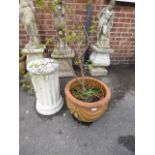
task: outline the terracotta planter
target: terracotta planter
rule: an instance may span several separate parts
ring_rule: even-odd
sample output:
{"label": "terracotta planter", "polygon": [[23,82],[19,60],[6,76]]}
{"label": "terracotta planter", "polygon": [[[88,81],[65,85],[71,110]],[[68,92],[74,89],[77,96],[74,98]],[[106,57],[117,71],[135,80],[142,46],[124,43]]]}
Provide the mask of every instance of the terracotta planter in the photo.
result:
{"label": "terracotta planter", "polygon": [[[65,91],[67,106],[72,115],[78,119],[79,120],[83,122],[92,122],[96,120],[102,116],[107,109],[109,101],[111,97],[111,92],[108,86],[103,82],[94,78],[90,77],[85,77],[85,83],[91,84],[92,85],[96,87],[102,88],[104,92],[105,95],[98,101],[89,103],[90,102],[84,102],[77,99],[71,94],[70,90],[79,85],[79,84],[76,79],[71,79],[73,80],[69,81],[65,87]],[[82,79],[80,78],[79,78],[80,80]]]}
{"label": "terracotta planter", "polygon": [[26,56],[21,53],[19,55],[19,74],[21,75],[25,73],[26,71]]}

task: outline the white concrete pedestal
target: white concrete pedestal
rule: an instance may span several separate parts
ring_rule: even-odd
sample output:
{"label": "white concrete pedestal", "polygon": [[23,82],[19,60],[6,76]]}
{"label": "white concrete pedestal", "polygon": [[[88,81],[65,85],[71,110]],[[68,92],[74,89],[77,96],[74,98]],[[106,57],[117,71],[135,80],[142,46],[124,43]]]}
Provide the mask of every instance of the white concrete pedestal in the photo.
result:
{"label": "white concrete pedestal", "polygon": [[109,54],[105,54],[94,52],[90,55],[90,60],[93,64],[93,66],[109,66],[110,64],[110,55]]}
{"label": "white concrete pedestal", "polygon": [[27,69],[30,73],[31,78],[35,92],[36,98],[36,108],[37,112],[43,115],[50,115],[54,114],[60,110],[62,108],[63,104],[63,100],[60,94],[60,89],[58,71],[59,66],[58,63],[53,59],[44,58],[42,59],[34,60],[28,63],[27,68]]}
{"label": "white concrete pedestal", "polygon": [[110,53],[111,55],[114,51],[113,49],[109,48],[99,48],[95,45],[93,45],[90,47],[94,50],[93,51],[89,58],[92,63],[92,67],[89,70],[89,71],[92,77],[93,76],[107,76],[108,72],[108,71],[105,67],[109,66],[110,64]]}
{"label": "white concrete pedestal", "polygon": [[59,68],[59,77],[73,77],[74,75],[70,66],[72,65],[72,59],[74,58],[75,54],[73,50],[69,47],[67,47],[63,49],[58,49],[56,48],[54,49],[52,54],[51,55],[52,58],[58,61],[59,65],[60,65]]}
{"label": "white concrete pedestal", "polygon": [[107,76],[108,72],[108,70],[104,67],[94,67],[89,70],[89,71],[92,77],[93,76]]}

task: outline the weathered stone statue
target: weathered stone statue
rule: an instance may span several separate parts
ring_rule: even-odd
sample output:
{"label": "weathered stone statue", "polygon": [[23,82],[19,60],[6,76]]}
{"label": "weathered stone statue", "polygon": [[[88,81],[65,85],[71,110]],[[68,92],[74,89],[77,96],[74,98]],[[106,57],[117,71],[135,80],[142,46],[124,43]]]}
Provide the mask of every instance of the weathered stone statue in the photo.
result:
{"label": "weathered stone statue", "polygon": [[20,10],[19,10],[21,22],[23,23],[25,29],[28,36],[29,36],[29,40],[28,44],[26,44],[24,49],[22,49],[22,53],[26,55],[27,55],[27,64],[31,61],[35,59],[38,59],[43,58],[43,54],[45,47],[45,46],[40,44],[40,41],[38,35],[38,31],[35,18],[35,9],[33,1],[35,0],[20,0],[20,6],[19,4]]}
{"label": "weathered stone statue", "polygon": [[33,2],[33,0],[20,0],[20,8],[19,12],[20,14],[20,18],[29,37],[29,43],[24,47],[29,48],[36,48],[40,43],[38,36],[38,31],[35,18],[35,10]]}
{"label": "weathered stone statue", "polygon": [[54,14],[55,15],[54,22],[57,34],[57,41],[56,46],[53,51],[51,55],[51,57],[59,61],[60,61],[59,74],[60,77],[73,76],[73,73],[71,72],[70,65],[72,65],[72,60],[71,60],[74,56],[75,55],[73,50],[68,45],[64,40],[64,37],[68,34],[66,33],[67,27],[65,16],[65,9],[63,5],[62,0],[51,0],[51,3],[55,5],[55,9]]}
{"label": "weathered stone statue", "polygon": [[63,41],[63,39],[66,35],[66,31],[65,33],[66,27],[66,21],[64,15],[65,17],[65,10],[62,4],[62,1],[54,0],[53,3],[55,3],[56,7],[55,12],[55,16],[54,23],[56,28],[57,34],[57,40],[58,38],[57,43],[57,48],[65,48],[63,47],[67,44]]}
{"label": "weathered stone statue", "polygon": [[110,30],[112,26],[112,21],[114,12],[113,11],[114,1],[111,1],[111,2],[107,7],[102,9],[100,13],[98,15],[99,20],[97,34],[97,47],[102,48],[108,48],[110,47],[109,40],[109,36]]}
{"label": "weathered stone statue", "polygon": [[114,51],[110,46],[109,36],[112,25],[112,21],[113,17],[114,14],[113,9],[115,2],[115,0],[111,0],[108,6],[107,6],[100,11],[98,15],[99,21],[98,20],[97,38],[97,42],[95,45],[91,45],[91,47],[93,50],[92,54],[90,56],[90,61],[91,61],[93,66],[90,70],[90,74],[93,76],[106,76],[108,72],[106,68],[104,68],[110,65],[110,53],[111,55]]}

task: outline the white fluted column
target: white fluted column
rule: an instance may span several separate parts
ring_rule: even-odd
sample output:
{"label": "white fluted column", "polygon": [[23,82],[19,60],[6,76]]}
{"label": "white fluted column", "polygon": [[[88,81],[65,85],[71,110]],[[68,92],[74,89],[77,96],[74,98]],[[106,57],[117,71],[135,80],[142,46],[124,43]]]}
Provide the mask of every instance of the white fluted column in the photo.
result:
{"label": "white fluted column", "polygon": [[33,85],[35,91],[36,97],[36,109],[38,113],[45,115],[50,115],[54,114],[60,110],[62,108],[63,104],[63,100],[60,94],[59,76],[58,74],[59,64],[53,59],[43,58],[45,59],[34,60],[29,63],[28,62],[27,69],[29,71]]}

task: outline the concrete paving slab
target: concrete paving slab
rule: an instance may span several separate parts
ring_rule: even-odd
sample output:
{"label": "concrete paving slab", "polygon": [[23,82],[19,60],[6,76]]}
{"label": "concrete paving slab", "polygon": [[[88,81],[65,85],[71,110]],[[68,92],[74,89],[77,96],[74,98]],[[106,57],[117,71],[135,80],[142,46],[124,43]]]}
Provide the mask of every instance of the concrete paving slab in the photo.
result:
{"label": "concrete paving slab", "polygon": [[[20,110],[19,112],[20,118],[20,151],[19,149],[20,155],[135,155],[135,149],[134,145],[135,141],[135,79],[135,71],[134,66],[130,66],[126,65],[122,66],[118,65],[116,66],[111,66],[109,69],[108,77],[100,78],[108,84],[111,89],[112,93],[112,98],[110,102],[108,111],[104,115],[104,116],[95,122],[90,124],[83,124],[75,120],[70,114],[65,105],[61,111],[55,115],[49,117],[45,117],[38,114],[35,110],[35,96],[29,94],[23,91],[20,87],[19,91]],[[61,84],[61,92],[64,97],[63,89],[66,83],[70,78],[60,78]]]}

